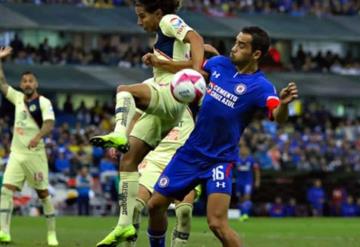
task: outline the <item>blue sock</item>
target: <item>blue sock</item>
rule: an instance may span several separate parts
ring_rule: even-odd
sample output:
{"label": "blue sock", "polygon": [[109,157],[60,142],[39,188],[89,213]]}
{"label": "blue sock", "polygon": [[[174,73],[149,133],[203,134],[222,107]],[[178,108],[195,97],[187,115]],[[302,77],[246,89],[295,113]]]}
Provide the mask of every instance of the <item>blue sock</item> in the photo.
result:
{"label": "blue sock", "polygon": [[245,200],[242,204],[242,213],[245,214],[249,215],[252,207],[252,202],[248,200],[246,202]]}
{"label": "blue sock", "polygon": [[150,245],[150,247],[165,247],[165,241],[166,231],[162,232],[153,231],[149,229],[148,230],[148,234]]}

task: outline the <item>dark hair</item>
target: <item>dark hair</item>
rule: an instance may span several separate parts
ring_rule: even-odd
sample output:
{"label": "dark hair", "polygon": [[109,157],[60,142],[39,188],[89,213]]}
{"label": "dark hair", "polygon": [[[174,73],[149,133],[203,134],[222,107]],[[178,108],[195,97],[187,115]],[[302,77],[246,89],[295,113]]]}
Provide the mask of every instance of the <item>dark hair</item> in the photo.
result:
{"label": "dark hair", "polygon": [[161,9],[163,13],[163,15],[175,13],[180,5],[180,1],[178,0],[136,0],[135,2],[135,6],[140,6],[144,7],[145,11],[150,13],[154,13],[156,10]]}
{"label": "dark hair", "polygon": [[242,30],[243,33],[249,34],[252,36],[252,40],[251,44],[252,48],[253,51],[258,50],[262,51],[261,52],[261,56],[260,59],[264,57],[267,53],[269,49],[270,43],[270,38],[266,31],[256,26],[251,26],[247,27],[244,27]]}
{"label": "dark hair", "polygon": [[37,78],[36,74],[34,72],[30,71],[24,71],[23,73],[22,71],[21,78],[25,75],[32,75],[36,78]]}

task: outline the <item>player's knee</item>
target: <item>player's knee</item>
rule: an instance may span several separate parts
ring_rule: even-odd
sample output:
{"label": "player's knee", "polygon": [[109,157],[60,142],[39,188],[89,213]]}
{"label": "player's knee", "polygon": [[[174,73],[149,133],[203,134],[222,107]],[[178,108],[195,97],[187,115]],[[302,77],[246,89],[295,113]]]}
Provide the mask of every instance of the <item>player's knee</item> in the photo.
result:
{"label": "player's knee", "polygon": [[188,203],[181,203],[176,206],[176,211],[175,209],[177,219],[178,219],[179,224],[183,225],[187,225],[191,221],[192,213],[192,208],[193,210],[192,204]]}
{"label": "player's knee", "polygon": [[12,197],[12,196],[15,191],[13,189],[9,189],[8,186],[5,185],[1,187],[1,196],[7,197],[6,196]]}
{"label": "player's knee", "polygon": [[215,235],[219,237],[224,236],[225,233],[227,228],[227,225],[225,221],[217,218],[210,218],[208,221],[209,228]]}
{"label": "player's knee", "polygon": [[49,196],[48,190],[38,190],[36,191],[39,198],[42,199],[43,199]]}
{"label": "player's knee", "polygon": [[[161,214],[164,208],[164,204],[163,206],[160,201],[150,199],[147,205],[149,213],[150,216],[155,215]],[[166,209],[165,210],[166,212]]]}
{"label": "player's knee", "polygon": [[16,186],[8,184],[3,184],[2,189],[5,189],[11,191],[12,193],[17,191],[18,190],[19,190]]}

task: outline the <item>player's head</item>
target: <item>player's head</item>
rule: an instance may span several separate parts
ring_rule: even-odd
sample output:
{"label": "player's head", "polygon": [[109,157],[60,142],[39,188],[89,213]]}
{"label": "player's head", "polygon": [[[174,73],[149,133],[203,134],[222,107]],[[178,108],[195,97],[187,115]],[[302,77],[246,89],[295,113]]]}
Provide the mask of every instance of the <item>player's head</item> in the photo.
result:
{"label": "player's head", "polygon": [[240,155],[241,157],[245,157],[249,155],[250,153],[250,151],[248,147],[245,142],[240,142],[239,146],[240,148]]}
{"label": "player's head", "polygon": [[265,31],[258,27],[254,26],[244,27],[241,32],[237,35],[235,43],[231,50],[230,56],[233,63],[240,66],[242,65],[246,65],[250,63],[258,63],[260,59],[264,57],[268,51],[270,44],[270,39],[268,35]]}
{"label": "player's head", "polygon": [[27,97],[31,97],[33,94],[37,92],[38,84],[36,76],[33,72],[30,71],[26,71],[21,74],[20,88]]}
{"label": "player's head", "polygon": [[178,8],[180,4],[180,0],[135,0],[135,11],[138,18],[137,22],[145,31],[150,32],[155,32],[159,28],[159,24],[162,17],[167,14],[171,14],[175,13]]}

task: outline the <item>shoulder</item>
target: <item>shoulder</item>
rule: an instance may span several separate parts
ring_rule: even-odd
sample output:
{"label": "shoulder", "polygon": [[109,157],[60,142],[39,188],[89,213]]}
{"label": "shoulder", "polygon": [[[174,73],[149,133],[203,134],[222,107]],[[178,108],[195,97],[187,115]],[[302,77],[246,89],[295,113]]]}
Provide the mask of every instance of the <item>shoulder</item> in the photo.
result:
{"label": "shoulder", "polygon": [[218,65],[224,67],[233,66],[232,62],[231,62],[230,58],[226,57],[227,56],[223,56],[219,55],[221,56],[216,56],[212,57],[209,59],[205,61],[204,66],[213,66]]}
{"label": "shoulder", "polygon": [[273,83],[266,77],[264,73],[260,72],[258,72],[258,75],[256,79],[258,84],[258,85],[262,91],[267,92],[271,92],[276,93],[276,89]]}
{"label": "shoulder", "polygon": [[184,22],[181,17],[177,16],[179,15],[171,14],[166,14],[168,15],[164,15],[160,21],[159,25],[160,27],[160,28],[171,25],[171,26],[176,27],[181,26]]}

